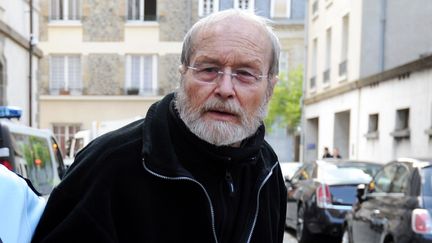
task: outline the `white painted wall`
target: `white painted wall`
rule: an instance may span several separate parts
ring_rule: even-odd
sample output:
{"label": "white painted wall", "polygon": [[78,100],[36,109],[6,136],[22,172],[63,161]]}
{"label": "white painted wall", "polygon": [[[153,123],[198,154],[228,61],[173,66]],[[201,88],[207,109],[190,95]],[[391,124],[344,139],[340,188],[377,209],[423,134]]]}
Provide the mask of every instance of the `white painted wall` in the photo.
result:
{"label": "white painted wall", "polygon": [[[319,117],[319,130],[318,139],[319,141],[317,146],[318,152],[318,157],[322,156],[323,147],[329,147],[330,152],[334,146],[334,123],[335,113],[350,110],[350,133],[349,150],[350,158],[355,157],[357,153],[356,136],[354,136],[357,129],[358,107],[358,92],[349,92],[333,98],[322,101],[318,103],[312,104],[305,107],[305,115],[306,119]],[[307,138],[308,132],[306,129],[305,134]]]}
{"label": "white painted wall", "polygon": [[[432,157],[432,141],[424,131],[432,126],[432,69],[429,70],[412,73],[409,79],[401,80],[396,79],[382,83],[375,87],[369,87],[362,90],[361,99],[360,123],[359,136],[360,146],[359,159],[376,158],[380,161],[388,161],[400,157]],[[411,133],[410,139],[397,143],[390,134],[395,129],[396,115],[396,110],[409,107],[410,111],[410,119],[409,121]],[[379,113],[379,139],[373,140],[367,140],[364,136],[368,128],[368,116],[373,113]]]}
{"label": "white painted wall", "polygon": [[[29,54],[28,50],[9,38],[5,37],[3,43],[3,55],[5,59],[6,82],[7,86],[6,90],[7,102],[8,105],[18,106],[23,109],[23,115],[20,122],[29,125]],[[28,40],[30,35],[29,8],[28,1],[24,0],[16,0],[12,1],[8,0],[0,0],[0,6],[3,12],[1,18],[1,20],[24,38]],[[38,59],[33,56],[32,89],[32,107],[33,111],[32,125],[37,127],[36,119],[37,107],[37,79]],[[33,1],[36,7],[33,13],[34,26],[33,24],[34,35],[37,40],[38,37],[38,25],[39,11],[37,7],[39,1]]]}

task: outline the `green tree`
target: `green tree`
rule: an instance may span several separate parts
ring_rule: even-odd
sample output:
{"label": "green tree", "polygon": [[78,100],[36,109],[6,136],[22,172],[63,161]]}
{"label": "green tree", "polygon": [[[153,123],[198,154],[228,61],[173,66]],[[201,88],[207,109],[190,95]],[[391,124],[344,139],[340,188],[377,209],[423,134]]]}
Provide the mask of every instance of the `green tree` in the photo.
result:
{"label": "green tree", "polygon": [[288,74],[282,73],[279,78],[280,78],[274,89],[273,96],[269,104],[268,114],[265,120],[266,127],[269,132],[271,131],[271,127],[276,124],[278,126],[286,128],[288,133],[294,132],[299,125],[301,117],[301,98],[302,94],[303,72],[303,68],[301,64],[298,67],[290,71]]}

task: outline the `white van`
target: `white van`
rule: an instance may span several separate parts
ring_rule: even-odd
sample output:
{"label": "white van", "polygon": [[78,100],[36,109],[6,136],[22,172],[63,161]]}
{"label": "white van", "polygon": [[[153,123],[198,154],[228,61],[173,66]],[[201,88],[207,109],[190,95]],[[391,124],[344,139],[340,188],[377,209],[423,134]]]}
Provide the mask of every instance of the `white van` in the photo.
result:
{"label": "white van", "polygon": [[35,188],[43,195],[49,195],[53,189],[60,181],[65,171],[64,165],[59,147],[53,135],[50,131],[33,128],[5,119],[0,119],[0,163],[16,173],[21,175],[26,178],[30,179]]}

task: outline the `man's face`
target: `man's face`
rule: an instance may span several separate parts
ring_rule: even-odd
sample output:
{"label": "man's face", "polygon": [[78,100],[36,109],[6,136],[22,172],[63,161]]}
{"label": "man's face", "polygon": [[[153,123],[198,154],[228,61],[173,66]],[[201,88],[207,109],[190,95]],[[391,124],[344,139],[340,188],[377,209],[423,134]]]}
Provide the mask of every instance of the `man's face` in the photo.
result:
{"label": "man's face", "polygon": [[[270,84],[267,77],[260,79],[256,82],[246,84],[241,82],[235,77],[225,74],[210,82],[199,80],[192,69],[183,66],[181,86],[177,94],[177,105],[182,119],[192,132],[205,141],[217,145],[232,145],[240,142],[255,133],[266,113],[266,108],[276,79],[272,79]],[[232,21],[224,21],[202,30],[198,33],[194,41],[194,52],[190,61],[190,67],[204,67],[216,68],[227,73],[235,71],[247,70],[259,75],[267,75],[271,59],[272,47],[267,35],[263,33],[263,29],[253,25],[241,19],[236,19],[234,25]]]}

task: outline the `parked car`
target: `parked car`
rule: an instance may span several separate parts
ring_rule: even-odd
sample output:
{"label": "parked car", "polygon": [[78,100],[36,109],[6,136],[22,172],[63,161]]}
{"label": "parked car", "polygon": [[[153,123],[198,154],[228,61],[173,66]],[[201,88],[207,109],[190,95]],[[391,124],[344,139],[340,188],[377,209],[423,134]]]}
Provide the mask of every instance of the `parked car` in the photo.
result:
{"label": "parked car", "polygon": [[369,182],[372,177],[359,168],[355,168],[355,164],[351,166],[340,161],[331,161],[317,160],[319,161],[304,163],[297,171],[291,179],[286,182],[287,186],[288,198],[287,207],[286,226],[296,230],[297,239],[299,243],[310,242],[314,242],[313,239],[316,234],[326,234],[334,237],[341,238],[345,213],[351,210],[352,206],[356,199],[356,189],[359,184]]}
{"label": "parked car", "polygon": [[344,230],[344,236],[342,242],[392,243],[415,243],[432,242],[432,220],[431,216],[432,204],[432,159],[423,159],[401,158],[394,161],[387,163],[375,176],[371,182],[365,185],[360,185],[357,191],[358,197],[358,201],[353,207],[352,212],[346,215],[346,220]]}
{"label": "parked car", "polygon": [[10,170],[30,180],[38,192],[45,196],[49,195],[53,189],[60,181],[65,171],[65,169],[60,149],[51,131],[26,126],[12,120],[14,118],[20,118],[21,114],[20,110],[8,107],[0,106],[0,163]]}
{"label": "parked car", "polygon": [[301,162],[280,162],[281,169],[285,180],[289,179],[293,178],[292,177],[298,169],[299,168],[303,165]]}

